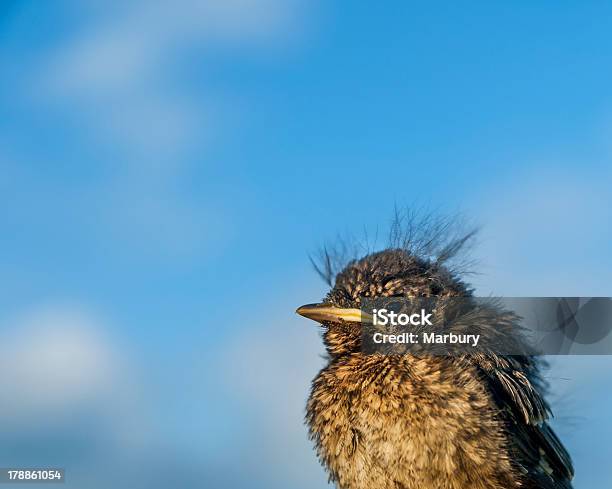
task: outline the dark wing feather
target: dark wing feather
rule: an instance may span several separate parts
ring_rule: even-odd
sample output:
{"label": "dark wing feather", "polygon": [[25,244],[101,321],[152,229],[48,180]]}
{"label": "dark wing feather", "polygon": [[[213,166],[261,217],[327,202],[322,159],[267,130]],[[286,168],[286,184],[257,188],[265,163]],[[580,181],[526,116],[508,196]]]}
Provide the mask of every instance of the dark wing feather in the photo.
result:
{"label": "dark wing feather", "polygon": [[515,464],[529,482],[526,487],[545,489],[571,489],[571,482],[574,472],[570,456],[547,422],[551,411],[541,392],[543,389],[537,377],[538,364],[533,357],[521,356],[500,356],[491,354],[473,356],[474,362],[483,374],[502,415],[506,420]]}

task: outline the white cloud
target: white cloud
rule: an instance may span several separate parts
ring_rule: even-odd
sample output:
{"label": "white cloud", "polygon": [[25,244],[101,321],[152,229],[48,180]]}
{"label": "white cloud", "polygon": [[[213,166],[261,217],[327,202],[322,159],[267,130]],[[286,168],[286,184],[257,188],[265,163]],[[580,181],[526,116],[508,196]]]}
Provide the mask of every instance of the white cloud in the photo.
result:
{"label": "white cloud", "polygon": [[206,195],[186,197],[182,186],[190,181],[191,165],[206,166],[211,164],[206,154],[210,144],[234,124],[240,110],[237,94],[228,93],[226,89],[206,83],[207,63],[234,53],[267,54],[286,47],[291,39],[296,39],[304,23],[301,0],[184,0],[175,2],[139,0],[135,2],[67,2],[64,6],[75,21],[70,29],[41,49],[24,82],[14,89],[38,112],[47,110],[46,117],[59,120],[68,138],[61,143],[65,151],[97,155],[96,164],[106,169],[89,201],[87,214],[102,236],[101,242],[118,243],[122,249],[136,249],[174,258],[190,257],[200,250],[218,249],[230,222],[225,209]]}
{"label": "white cloud", "polygon": [[79,119],[88,124],[102,143],[118,145],[129,157],[154,161],[161,157],[181,157],[185,150],[207,139],[218,119],[219,101],[224,95],[202,86],[201,82],[181,83],[179,73],[185,72],[190,65],[189,56],[198,61],[208,54],[236,47],[242,50],[268,50],[286,44],[287,39],[295,36],[299,6],[297,0],[215,0],[205,1],[186,0],[177,2],[150,1],[104,6],[104,12],[94,8],[81,15],[83,26],[50,51],[43,65],[43,71],[36,79],[36,90],[60,103],[77,110]]}
{"label": "white cloud", "polygon": [[551,168],[547,171],[529,172],[491,188],[474,203],[475,215],[479,215],[483,224],[482,243],[476,253],[483,263],[483,275],[475,277],[481,294],[491,293],[510,296],[606,296],[611,294],[610,284],[602,266],[609,258],[609,242],[612,237],[608,224],[612,215],[608,205],[611,179],[609,174],[585,175],[568,174],[558,169]]}
{"label": "white cloud", "polygon": [[111,5],[110,15],[103,16],[101,21],[97,21],[83,34],[79,34],[60,50],[56,59],[57,79],[66,88],[87,89],[102,92],[138,86],[145,77],[153,75],[172,62],[172,55],[181,50],[195,46],[202,51],[220,45],[241,45],[248,48],[259,42],[265,44],[291,34],[300,5],[294,0],[211,0],[205,1],[185,0],[172,3],[161,1],[141,1],[123,5]]}
{"label": "white cloud", "polygon": [[95,322],[81,312],[65,309],[49,309],[30,313],[4,329],[0,343],[0,369],[3,373],[0,383],[4,401],[0,410],[5,416],[9,410],[14,414],[34,411],[61,410],[78,403],[94,400],[100,396],[106,396],[113,385],[119,366],[117,356],[101,333]]}
{"label": "white cloud", "polygon": [[0,428],[3,434],[23,435],[28,432],[38,434],[59,429],[63,432],[75,433],[84,428],[77,420],[85,421],[92,437],[111,441],[121,449],[143,444],[148,432],[145,410],[134,366],[127,360],[127,356],[107,332],[105,325],[90,314],[72,306],[54,306],[32,310],[18,317],[3,322],[0,332],[0,389],[2,400],[0,404]]}
{"label": "white cloud", "polygon": [[[319,464],[312,444],[308,439],[304,420],[305,408],[311,382],[325,362],[322,356],[324,348],[318,333],[320,328],[317,324],[299,317],[292,313],[296,306],[321,294],[321,290],[313,287],[288,294],[283,297],[276,297],[269,310],[277,309],[280,313],[261,316],[261,321],[252,321],[252,326],[227,343],[220,353],[216,363],[228,366],[222,370],[224,384],[235,398],[243,404],[242,410],[248,418],[248,431],[241,436],[241,446],[232,445],[232,453],[246,453],[242,464],[247,472],[256,473],[272,487],[326,487],[324,470]],[[285,460],[290,453],[291,463],[277,464],[278,460]],[[260,304],[261,310],[266,310],[265,304]]]}

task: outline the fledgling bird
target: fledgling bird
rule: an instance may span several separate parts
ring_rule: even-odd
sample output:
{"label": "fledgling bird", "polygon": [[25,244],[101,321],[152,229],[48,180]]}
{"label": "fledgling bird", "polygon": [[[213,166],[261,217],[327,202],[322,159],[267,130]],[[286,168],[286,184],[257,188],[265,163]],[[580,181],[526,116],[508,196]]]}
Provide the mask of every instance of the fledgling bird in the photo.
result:
{"label": "fledgling bird", "polygon": [[470,296],[472,291],[450,264],[472,234],[444,241],[439,231],[446,226],[430,227],[416,239],[413,227],[388,249],[350,262],[336,275],[330,255],[325,256],[324,269],[317,268],[333,286],[322,303],[303,306],[296,312],[321,323],[329,361],[314,380],[307,406],[306,420],[319,457],[338,489],[570,489],[574,470],[569,455],[547,422],[551,411],[544,398],[544,387],[540,377],[540,363],[533,356],[506,356],[491,354],[455,356],[431,356],[364,354],[361,350],[360,304],[363,297],[452,297]]}

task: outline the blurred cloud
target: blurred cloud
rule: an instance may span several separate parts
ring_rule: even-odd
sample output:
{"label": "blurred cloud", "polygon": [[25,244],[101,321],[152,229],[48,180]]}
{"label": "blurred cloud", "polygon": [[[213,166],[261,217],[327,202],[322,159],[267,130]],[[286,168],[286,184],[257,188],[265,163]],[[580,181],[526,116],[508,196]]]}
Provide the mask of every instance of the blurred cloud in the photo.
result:
{"label": "blurred cloud", "polygon": [[0,368],[5,374],[0,379],[0,386],[4,400],[0,409],[3,416],[17,417],[28,416],[33,412],[44,413],[67,410],[78,404],[100,401],[100,396],[108,397],[115,386],[121,369],[118,355],[100,332],[100,328],[93,319],[80,311],[63,308],[52,308],[32,312],[14,320],[10,325],[3,327],[0,342]]}
{"label": "blurred cloud", "polygon": [[[198,83],[190,90],[177,86],[177,71],[185,73],[192,64],[198,65],[211,52],[234,48],[250,50],[273,47],[296,33],[298,1],[262,0],[197,1],[184,0],[179,2],[141,1],[110,6],[111,12],[105,12],[107,5],[91,8],[87,15],[82,15],[84,23],[54,47],[44,64],[41,79],[44,97],[52,94],[56,103],[78,104],[79,114],[101,139],[121,147],[129,156],[144,160],[147,166],[161,159],[183,157],[185,151],[202,145],[218,127],[224,108],[223,95]],[[176,70],[177,66],[183,66],[184,70]]]}
{"label": "blurred cloud", "polygon": [[[319,326],[296,316],[293,312],[294,306],[319,295],[316,287],[299,287],[275,299],[274,304],[287,304],[276,313],[265,316],[265,321],[255,322],[249,330],[232,339],[219,356],[218,363],[230,366],[224,372],[222,383],[236,400],[242,404],[242,411],[247,414],[247,431],[241,437],[242,468],[245,474],[257,473],[261,481],[269,487],[290,487],[302,488],[326,486],[326,475],[318,462],[304,422],[305,407],[312,380],[325,362],[323,358],[324,349],[319,334]],[[237,447],[232,446],[234,454]],[[270,304],[270,311],[275,306]]]}
{"label": "blurred cloud", "polygon": [[593,174],[590,168],[581,175],[562,171],[556,167],[542,170],[541,165],[537,170],[520,172],[479,194],[474,213],[483,222],[481,245],[476,253],[483,266],[483,275],[475,277],[481,293],[511,296],[607,296],[611,294],[608,274],[604,263],[610,265],[608,252],[612,234],[608,224],[612,217],[612,211],[608,204],[612,176],[607,170]]}
{"label": "blurred cloud", "polygon": [[[0,431],[6,435],[13,433],[16,437],[39,433],[43,439],[49,433],[63,432],[68,436],[82,431],[85,425],[90,435],[89,444],[95,445],[103,439],[128,447],[135,443],[139,444],[146,435],[142,428],[146,414],[135,368],[116,340],[111,338],[104,323],[83,309],[72,306],[49,306],[32,310],[4,322],[0,329],[0,387],[3,401],[0,407]],[[97,425],[106,427],[103,431]]]}
{"label": "blurred cloud", "polygon": [[[3,439],[0,454],[5,463],[20,466],[56,466],[66,468],[71,487],[95,488],[106,487],[165,487],[155,481],[156,477],[167,477],[172,470],[183,470],[187,467],[173,448],[164,444],[164,429],[151,421],[153,403],[163,401],[163,394],[155,383],[144,382],[135,359],[109,332],[108,324],[83,308],[72,305],[52,305],[27,311],[0,325],[0,358],[2,401],[0,408],[0,433]],[[157,467],[161,451],[165,453],[165,465]]]}
{"label": "blurred cloud", "polygon": [[96,14],[95,29],[90,25],[83,29],[60,50],[53,66],[59,68],[57,80],[60,88],[91,89],[93,93],[102,93],[140,85],[148,77],[158,73],[172,61],[172,56],[194,44],[201,48],[214,47],[218,44],[236,44],[242,47],[252,47],[253,43],[271,42],[291,33],[296,14],[297,1],[263,0],[212,0],[204,1],[182,0],[171,4],[161,1],[139,1],[111,6],[112,13],[101,11],[109,6],[105,3],[90,11]]}
{"label": "blurred cloud", "polygon": [[[106,243],[141,259],[187,260],[218,249],[232,236],[229,204],[191,187],[193,170],[200,172],[214,164],[208,153],[212,143],[237,123],[240,106],[235,95],[210,82],[208,75],[215,61],[233,55],[259,55],[285,49],[302,32],[304,4],[299,0],[221,0],[164,2],[139,0],[134,2],[67,2],[65,16],[72,19],[61,36],[53,36],[24,62],[23,74],[13,88],[19,101],[38,118],[42,116],[54,120],[50,138],[65,138],[66,151],[78,166],[104,168],[94,187],[87,189],[88,198],[79,198],[80,229],[90,229],[94,223],[97,244]],[[69,187],[56,188],[44,178],[37,183],[54,200],[35,212],[46,212],[50,206],[73,209],[74,204]],[[10,188],[22,185],[31,186],[36,180],[28,172]],[[32,154],[25,157],[15,153],[4,159],[31,162]],[[33,204],[16,206],[27,210]],[[21,191],[15,200],[23,199]]]}
{"label": "blurred cloud", "polygon": [[137,375],[134,355],[130,356],[109,333],[109,325],[94,314],[73,304],[47,306],[26,311],[0,324],[0,387],[2,394],[0,409],[0,457],[5,464],[17,466],[53,466],[66,468],[69,486],[83,488],[124,487],[167,487],[172,477],[183,487],[194,487],[206,477],[207,466],[196,470],[193,460],[181,457],[181,451],[168,439],[163,420],[151,423],[152,408],[167,401],[165,391],[152,379],[144,380]]}

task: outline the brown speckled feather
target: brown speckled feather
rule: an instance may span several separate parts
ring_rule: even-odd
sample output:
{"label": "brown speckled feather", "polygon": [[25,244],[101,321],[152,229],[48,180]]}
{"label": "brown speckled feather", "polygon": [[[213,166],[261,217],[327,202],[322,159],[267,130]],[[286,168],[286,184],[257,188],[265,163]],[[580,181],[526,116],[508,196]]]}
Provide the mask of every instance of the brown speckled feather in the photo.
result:
{"label": "brown speckled feather", "polygon": [[[366,354],[360,352],[361,333],[359,323],[323,322],[323,336],[330,360],[314,380],[308,402],[306,419],[320,459],[329,472],[330,479],[341,489],[453,489],[570,488],[573,471],[570,457],[547,423],[550,410],[544,399],[539,373],[540,364],[532,357],[506,357],[494,355],[468,355],[461,357]],[[323,302],[338,307],[349,308],[359,307],[361,297],[402,296],[406,297],[465,296],[472,294],[466,285],[439,260],[421,258],[405,248],[383,251],[349,263],[336,278],[334,286]]]}

